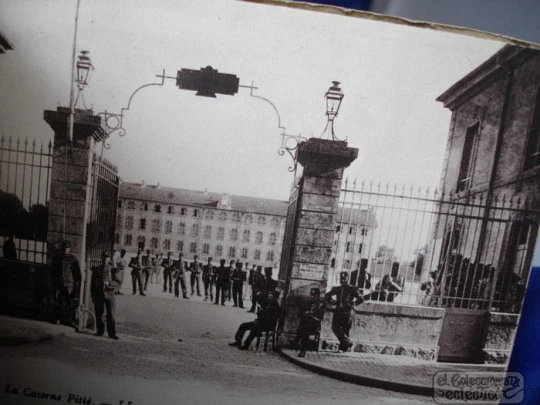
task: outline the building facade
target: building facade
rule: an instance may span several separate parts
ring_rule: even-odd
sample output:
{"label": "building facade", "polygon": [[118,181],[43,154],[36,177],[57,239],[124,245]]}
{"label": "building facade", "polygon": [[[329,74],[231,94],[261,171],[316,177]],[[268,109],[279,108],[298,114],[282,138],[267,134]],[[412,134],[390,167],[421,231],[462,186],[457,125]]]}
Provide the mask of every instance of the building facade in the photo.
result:
{"label": "building facade", "polygon": [[[440,242],[442,259],[461,256],[461,260],[468,259],[468,268],[473,262],[491,270],[484,276],[491,280],[494,288],[491,297],[497,310],[514,312],[519,306],[507,305],[503,302],[520,297],[509,297],[515,283],[520,283],[523,289],[527,281],[537,234],[540,185],[540,51],[532,49],[507,45],[484,63],[455,84],[437,99],[452,111],[452,116],[440,188],[451,194],[451,200],[464,205],[456,205],[453,212],[446,212],[440,216],[436,236]],[[456,214],[451,221],[446,214]]]}
{"label": "building facade", "polygon": [[195,254],[205,261],[207,257],[212,257],[216,265],[220,259],[237,260],[266,267],[278,267],[280,256],[286,207],[285,201],[213,193],[133,183],[122,183],[120,187],[117,216],[115,250],[125,249],[130,253],[135,253],[138,247],[151,250],[153,254],[172,252],[176,257],[181,251],[189,261]]}

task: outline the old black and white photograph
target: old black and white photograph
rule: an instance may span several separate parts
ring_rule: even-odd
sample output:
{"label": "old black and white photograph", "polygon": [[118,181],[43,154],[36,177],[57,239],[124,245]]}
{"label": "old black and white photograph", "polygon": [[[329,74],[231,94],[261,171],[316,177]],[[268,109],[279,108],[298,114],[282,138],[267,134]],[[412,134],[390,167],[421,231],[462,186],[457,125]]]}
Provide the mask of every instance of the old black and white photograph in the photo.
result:
{"label": "old black and white photograph", "polygon": [[527,393],[539,393],[527,371],[511,364],[520,320],[530,314],[531,284],[540,213],[540,45],[453,27],[413,23],[369,13],[289,1],[177,0],[0,0],[0,363],[0,401],[5,404],[145,405],[150,404],[309,404],[526,403]]}

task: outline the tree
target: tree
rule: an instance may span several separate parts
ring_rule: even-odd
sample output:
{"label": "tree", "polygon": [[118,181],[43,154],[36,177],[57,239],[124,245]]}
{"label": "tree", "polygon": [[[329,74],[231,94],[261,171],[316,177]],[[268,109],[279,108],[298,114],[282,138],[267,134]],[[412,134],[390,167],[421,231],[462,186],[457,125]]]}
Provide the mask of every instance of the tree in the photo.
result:
{"label": "tree", "polygon": [[25,222],[25,217],[27,213],[21,201],[15,194],[11,194],[0,190],[0,234],[5,235],[15,234],[18,236],[22,227],[21,225]]}

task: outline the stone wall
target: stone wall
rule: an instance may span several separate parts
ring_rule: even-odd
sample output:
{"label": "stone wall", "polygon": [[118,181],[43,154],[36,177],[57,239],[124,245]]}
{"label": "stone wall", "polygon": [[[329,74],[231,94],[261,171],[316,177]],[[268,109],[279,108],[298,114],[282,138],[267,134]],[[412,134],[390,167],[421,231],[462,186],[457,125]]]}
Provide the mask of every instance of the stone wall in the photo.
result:
{"label": "stone wall", "polygon": [[[349,338],[354,342],[353,351],[357,352],[386,354],[391,355],[403,355],[422,359],[436,361],[438,353],[438,343],[445,309],[439,308],[434,308],[397,305],[382,303],[365,303],[358,306]],[[333,314],[332,310],[327,310],[323,322],[321,334],[321,350],[336,351],[339,343],[331,330],[331,323]]]}
{"label": "stone wall", "polygon": [[486,335],[482,351],[484,363],[493,364],[504,364],[508,362],[512,349],[518,323],[518,314],[512,314],[491,312],[488,319]]}

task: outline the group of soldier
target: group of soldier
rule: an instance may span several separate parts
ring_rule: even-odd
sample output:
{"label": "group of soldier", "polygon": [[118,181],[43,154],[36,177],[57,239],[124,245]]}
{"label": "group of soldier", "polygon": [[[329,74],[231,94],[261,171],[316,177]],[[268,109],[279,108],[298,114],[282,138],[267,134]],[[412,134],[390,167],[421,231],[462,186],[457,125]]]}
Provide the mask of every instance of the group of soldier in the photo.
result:
{"label": "group of soldier", "polygon": [[[235,340],[230,345],[247,350],[255,337],[259,336],[264,331],[274,330],[281,312],[278,302],[277,281],[272,278],[272,267],[267,267],[255,266],[248,272],[243,263],[233,260],[226,266],[226,260],[221,258],[219,267],[213,266],[211,256],[205,264],[199,263],[197,255],[189,265],[180,253],[178,259],[174,260],[170,251],[165,259],[148,256],[145,264],[142,258],[142,249],[139,249],[136,256],[128,263],[125,250],[121,250],[120,254],[112,264],[107,251],[102,252],[100,265],[92,267],[91,285],[90,289],[96,317],[96,335],[102,336],[106,328],[102,317],[106,312],[106,327],[109,338],[117,339],[114,316],[115,310],[115,295],[119,295],[125,271],[131,266],[133,294],[139,293],[144,296],[144,288],[141,276],[144,272],[146,285],[149,277],[154,275],[152,269],[156,267],[163,267],[163,291],[173,293],[173,279],[175,296],[179,297],[181,289],[184,298],[189,299],[187,292],[186,273],[190,272],[191,294],[201,296],[200,283],[201,278],[204,287],[205,301],[209,299],[216,305],[225,305],[226,300],[232,297],[235,307],[243,308],[244,286],[246,281],[251,290],[251,307],[247,312],[258,313],[255,321],[242,323],[235,334]],[[370,278],[366,276],[365,267],[353,275],[353,285],[349,285],[349,273],[345,272],[340,273],[340,285],[330,289],[322,300],[320,288],[311,288],[309,299],[300,307],[296,343],[300,356],[305,356],[310,335],[320,332],[321,323],[327,306],[333,306],[332,330],[339,341],[339,351],[344,352],[349,351],[353,344],[349,336],[353,319],[355,306],[363,303],[365,298],[372,299],[369,295],[363,296],[363,288],[369,288]],[[69,241],[63,241],[61,252],[52,258],[51,273],[57,311],[57,318],[63,324],[69,325],[75,302],[80,290],[81,270],[76,256],[70,253],[71,246]],[[396,280],[396,272],[393,268],[389,286],[383,286],[382,279],[376,290],[381,294],[394,294],[402,290],[402,283]],[[248,330],[250,333],[244,342],[243,337]],[[159,271],[155,271],[157,282],[159,279]]]}
{"label": "group of soldier", "polygon": [[[81,271],[78,259],[71,251],[71,243],[67,240],[62,242],[61,251],[52,258],[51,267],[51,275],[55,302],[56,312],[54,321],[60,321],[61,324],[71,326],[73,321],[72,316],[75,310],[75,305],[79,297],[81,282]],[[103,336],[105,329],[105,324],[102,316],[106,313],[106,326],[108,337],[117,340],[115,321],[115,313],[116,301],[115,296],[119,291],[123,276],[119,268],[112,266],[107,250],[101,253],[101,261],[97,266],[93,266],[90,282],[90,291],[95,313],[96,327],[96,336]]]}
{"label": "group of soldier", "polygon": [[137,290],[144,297],[149,281],[159,283],[162,274],[163,284],[163,292],[173,293],[179,299],[181,291],[183,299],[189,299],[187,277],[189,272],[189,285],[191,289],[191,295],[202,296],[201,283],[204,290],[204,301],[210,300],[216,305],[220,304],[224,306],[226,301],[233,301],[233,307],[244,308],[244,298],[251,293],[251,307],[248,312],[254,312],[258,301],[265,291],[276,288],[278,282],[272,279],[272,267],[264,267],[264,276],[262,266],[254,265],[248,270],[248,263],[243,263],[237,260],[230,260],[227,267],[225,259],[221,259],[219,266],[214,266],[212,257],[208,257],[205,264],[199,261],[198,256],[194,256],[191,262],[186,261],[182,252],[179,253],[178,258],[174,258],[172,252],[168,252],[165,258],[160,254],[153,256],[149,250],[143,257],[143,250],[139,248],[137,254],[128,264],[124,258],[125,250],[121,251],[120,256],[116,261],[116,266],[123,270],[127,267],[131,267],[132,287],[132,294],[137,294]]}

